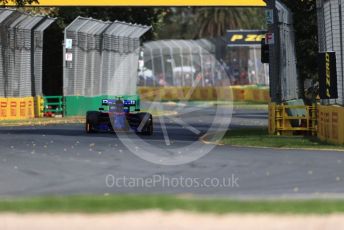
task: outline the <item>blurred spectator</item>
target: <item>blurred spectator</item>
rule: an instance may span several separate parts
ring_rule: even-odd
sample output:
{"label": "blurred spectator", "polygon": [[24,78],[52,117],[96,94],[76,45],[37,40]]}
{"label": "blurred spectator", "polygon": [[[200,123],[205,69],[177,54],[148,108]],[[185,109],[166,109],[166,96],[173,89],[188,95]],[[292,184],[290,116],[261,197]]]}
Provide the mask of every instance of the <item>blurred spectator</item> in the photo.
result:
{"label": "blurred spectator", "polygon": [[162,74],[161,72],[158,76],[159,82],[158,80],[159,86],[167,86],[163,72]]}
{"label": "blurred spectator", "polygon": [[245,85],[249,84],[248,75],[247,71],[244,69],[242,69],[240,75],[239,84],[241,85]]}

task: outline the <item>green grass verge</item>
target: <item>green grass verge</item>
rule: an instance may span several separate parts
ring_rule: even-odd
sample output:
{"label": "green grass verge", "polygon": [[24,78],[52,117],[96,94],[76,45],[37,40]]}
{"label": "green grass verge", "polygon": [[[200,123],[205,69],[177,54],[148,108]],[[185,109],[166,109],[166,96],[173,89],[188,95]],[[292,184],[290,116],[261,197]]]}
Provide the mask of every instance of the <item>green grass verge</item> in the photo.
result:
{"label": "green grass verge", "polygon": [[273,200],[259,201],[246,201],[218,199],[200,199],[180,198],[172,196],[149,196],[141,195],[137,196],[125,195],[118,195],[114,196],[82,196],[60,197],[30,198],[10,200],[0,200],[0,212],[10,212],[23,213],[38,212],[61,213],[71,213],[75,212],[88,213],[103,213],[155,209],[166,211],[181,210],[195,212],[199,212],[216,213],[220,214],[225,213],[267,213],[314,214],[344,213],[344,200],[289,200],[277,201]]}
{"label": "green grass verge", "polygon": [[[296,148],[323,149],[344,150],[344,145],[336,145],[320,141],[320,140],[315,137],[295,136],[273,136],[268,134],[268,130],[265,128],[252,128],[246,129],[241,129],[232,130],[228,131],[222,139],[220,143],[226,144],[242,146],[270,147],[281,148]],[[214,140],[217,138],[216,135],[210,138]]]}
{"label": "green grass verge", "polygon": [[241,109],[246,110],[244,109],[251,110],[264,110],[268,111],[268,104],[266,103],[253,102],[245,101],[247,102],[243,101],[242,102],[238,101],[239,102],[233,102],[233,109]]}

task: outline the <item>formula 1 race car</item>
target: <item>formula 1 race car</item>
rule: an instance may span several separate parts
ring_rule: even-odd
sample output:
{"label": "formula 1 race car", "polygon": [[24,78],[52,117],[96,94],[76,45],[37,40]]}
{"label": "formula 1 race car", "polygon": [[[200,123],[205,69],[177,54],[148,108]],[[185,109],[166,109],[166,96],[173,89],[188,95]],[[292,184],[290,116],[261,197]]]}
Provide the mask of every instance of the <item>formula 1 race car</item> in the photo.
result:
{"label": "formula 1 race car", "polygon": [[130,112],[130,107],[135,106],[136,100],[123,100],[119,98],[117,99],[106,99],[102,100],[102,107],[97,111],[88,111],[86,115],[86,126],[85,128],[87,133],[91,133],[104,131],[111,132],[123,132],[132,131],[145,135],[153,135],[153,118],[150,113],[142,112]]}

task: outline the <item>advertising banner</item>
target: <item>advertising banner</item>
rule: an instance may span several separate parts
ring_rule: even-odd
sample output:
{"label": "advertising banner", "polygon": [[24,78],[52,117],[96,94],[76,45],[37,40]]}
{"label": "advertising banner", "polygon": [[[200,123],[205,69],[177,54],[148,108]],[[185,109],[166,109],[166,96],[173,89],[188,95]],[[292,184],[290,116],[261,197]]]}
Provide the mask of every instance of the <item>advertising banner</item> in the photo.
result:
{"label": "advertising banner", "polygon": [[338,98],[337,81],[336,61],[336,57],[335,52],[321,52],[323,53],[319,53],[318,59],[319,63],[319,95],[321,99],[334,99]]}

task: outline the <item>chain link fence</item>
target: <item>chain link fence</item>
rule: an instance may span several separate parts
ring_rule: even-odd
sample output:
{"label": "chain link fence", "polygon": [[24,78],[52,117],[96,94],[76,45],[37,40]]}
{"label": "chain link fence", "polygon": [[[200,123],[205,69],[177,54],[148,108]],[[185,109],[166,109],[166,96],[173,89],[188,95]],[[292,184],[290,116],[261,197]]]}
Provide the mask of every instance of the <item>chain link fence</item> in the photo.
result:
{"label": "chain link fence", "polygon": [[44,30],[52,24],[55,20],[55,19],[42,16],[35,16],[17,11],[12,9],[4,9],[0,9],[0,73],[0,97],[22,97],[42,95],[43,47],[43,42]]}
{"label": "chain link fence", "polygon": [[199,83],[198,86],[216,86],[256,84],[265,85],[269,85],[267,66],[261,63],[260,59],[261,53],[260,47],[227,47],[226,39],[222,38],[214,38],[212,39],[188,40],[165,40],[153,41],[144,43],[144,67],[140,69],[139,78],[139,85],[144,86],[190,86],[194,84],[197,79]]}
{"label": "chain link fence", "polygon": [[140,47],[140,37],[152,27],[116,21],[114,22],[97,20],[89,18],[78,17],[69,25],[65,28],[64,51],[64,81],[63,90],[65,96],[89,96],[87,97],[106,95],[120,96],[129,95],[136,95],[136,84]]}
{"label": "chain link fence", "polygon": [[343,49],[344,45],[343,34],[340,32],[343,31],[343,19],[342,15],[344,14],[343,0],[317,0],[318,29],[318,37],[319,51],[322,52],[334,51],[336,54],[337,79],[338,99],[322,100],[322,104],[335,104],[344,105],[344,89],[343,56]]}

